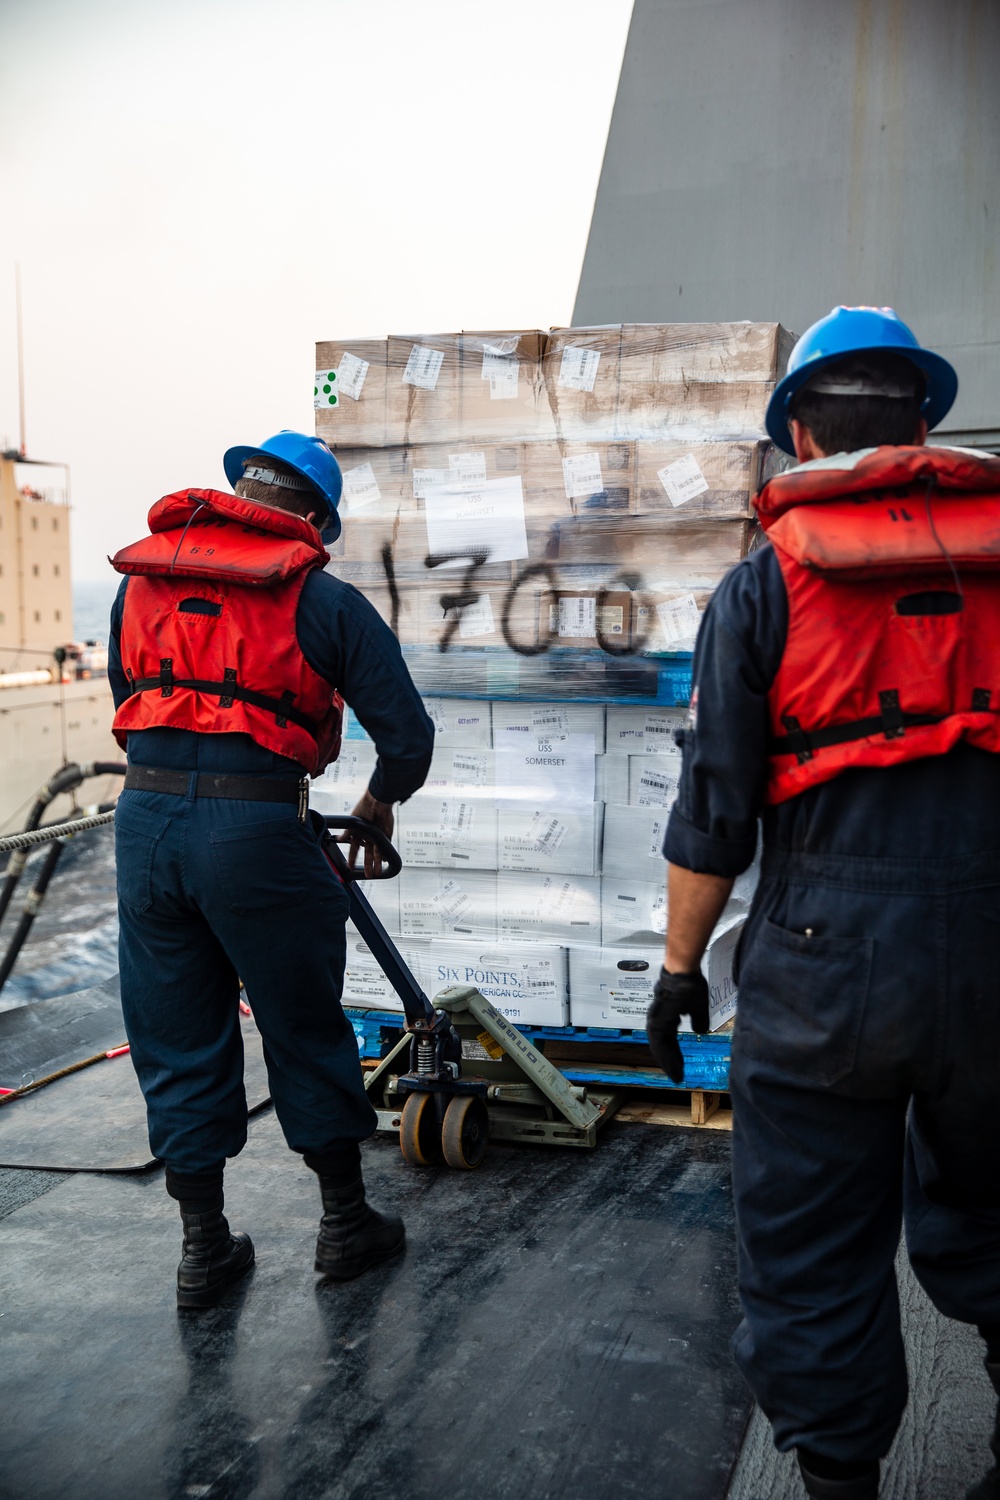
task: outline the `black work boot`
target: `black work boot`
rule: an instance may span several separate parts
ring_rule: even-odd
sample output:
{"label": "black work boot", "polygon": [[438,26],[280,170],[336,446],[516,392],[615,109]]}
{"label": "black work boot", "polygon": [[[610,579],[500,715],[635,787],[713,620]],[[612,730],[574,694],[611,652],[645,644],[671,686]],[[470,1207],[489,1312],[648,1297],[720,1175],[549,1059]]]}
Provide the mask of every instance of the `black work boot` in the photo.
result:
{"label": "black work boot", "polygon": [[[977,1484],[967,1491],[966,1500],[1000,1500],[1000,1400],[998,1406],[990,1447],[994,1457],[994,1466]],[[1000,1398],[1000,1361],[993,1361],[987,1356],[984,1365],[995,1390]]]}
{"label": "black work boot", "polygon": [[346,1185],[320,1175],[320,1185],[324,1212],[320,1224],[316,1250],[315,1271],[339,1282],[351,1279],[399,1254],[405,1247],[405,1228],[400,1217],[381,1215],[366,1204],[364,1181],[360,1174]]}
{"label": "black work boot", "polygon": [[184,1233],[182,1256],[177,1273],[177,1305],[181,1308],[207,1308],[219,1303],[227,1287],[244,1275],[254,1264],[254,1248],[247,1234],[232,1235],[224,1215],[223,1168],[199,1173],[180,1173],[167,1166],[165,1184],[167,1193],[178,1202]]}
{"label": "black work boot", "polygon": [[865,1463],[841,1463],[804,1449],[798,1449],[797,1454],[801,1475],[807,1494],[814,1500],[877,1500],[880,1470],[878,1462]]}

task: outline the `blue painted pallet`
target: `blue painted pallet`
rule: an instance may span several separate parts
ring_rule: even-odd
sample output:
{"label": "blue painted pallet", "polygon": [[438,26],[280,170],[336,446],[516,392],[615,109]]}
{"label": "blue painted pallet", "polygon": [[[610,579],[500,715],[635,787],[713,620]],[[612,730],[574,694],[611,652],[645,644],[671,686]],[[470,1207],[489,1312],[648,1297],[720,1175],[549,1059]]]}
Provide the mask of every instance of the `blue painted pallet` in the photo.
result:
{"label": "blue painted pallet", "polygon": [[[731,1035],[726,1033],[703,1036],[681,1033],[680,1043],[685,1062],[685,1080],[682,1086],[674,1085],[660,1070],[641,1066],[591,1064],[581,1060],[557,1064],[565,1076],[574,1082],[595,1086],[640,1087],[674,1091],[696,1089],[724,1092],[728,1089]],[[398,1037],[403,1020],[399,1013],[347,1008],[347,1015],[355,1032],[361,1058],[378,1060],[383,1044]],[[591,1028],[520,1026],[521,1033],[538,1044],[546,1041],[591,1044],[646,1044],[646,1032]]]}

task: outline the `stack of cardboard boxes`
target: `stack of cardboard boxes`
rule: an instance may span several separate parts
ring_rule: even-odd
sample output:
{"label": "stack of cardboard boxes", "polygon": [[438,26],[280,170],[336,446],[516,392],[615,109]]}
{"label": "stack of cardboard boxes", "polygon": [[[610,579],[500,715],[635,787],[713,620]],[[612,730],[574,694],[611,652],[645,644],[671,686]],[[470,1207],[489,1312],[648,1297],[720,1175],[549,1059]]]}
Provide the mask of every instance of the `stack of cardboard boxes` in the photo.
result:
{"label": "stack of cardboard boxes", "polygon": [[[424,692],[438,737],[426,787],[399,810],[398,841],[405,868],[398,880],[371,886],[372,900],[428,994],[451,982],[474,983],[516,1023],[640,1029],[661,961],[665,925],[663,833],[681,765],[672,734],[684,717],[682,708],[558,701],[565,664],[690,651],[703,606],[720,577],[752,545],[752,499],[773,461],[762,423],[769,392],[782,372],[790,340],[778,325],[728,324],[457,334],[319,344],[315,388],[317,431],[335,450],[344,472],[343,529],[330,569],[362,589],[396,631]],[[350,718],[343,755],[314,788],[313,803],[323,812],[350,812],[372,773],[376,750]],[[733,1014],[732,953],[745,900],[733,900],[707,957],[715,1029]],[[350,936],[345,1002],[398,1010],[398,1003],[357,933]],[[553,701],[518,695],[526,661]]]}

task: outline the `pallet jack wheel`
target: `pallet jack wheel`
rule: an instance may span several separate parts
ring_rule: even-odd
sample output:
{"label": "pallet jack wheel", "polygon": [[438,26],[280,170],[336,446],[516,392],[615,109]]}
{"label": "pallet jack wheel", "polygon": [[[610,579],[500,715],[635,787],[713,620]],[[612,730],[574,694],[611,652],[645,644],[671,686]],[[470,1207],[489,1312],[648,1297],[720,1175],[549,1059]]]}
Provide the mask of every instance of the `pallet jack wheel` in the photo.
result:
{"label": "pallet jack wheel", "polygon": [[444,1160],[448,1166],[457,1169],[472,1169],[478,1167],[485,1157],[489,1139],[489,1120],[487,1107],[481,1098],[472,1095],[454,1097],[447,1106],[442,1127],[441,1144]]}
{"label": "pallet jack wheel", "polygon": [[434,1098],[430,1092],[416,1092],[408,1094],[401,1114],[399,1139],[401,1152],[405,1161],[413,1166],[429,1166],[439,1161],[441,1154],[441,1138]]}

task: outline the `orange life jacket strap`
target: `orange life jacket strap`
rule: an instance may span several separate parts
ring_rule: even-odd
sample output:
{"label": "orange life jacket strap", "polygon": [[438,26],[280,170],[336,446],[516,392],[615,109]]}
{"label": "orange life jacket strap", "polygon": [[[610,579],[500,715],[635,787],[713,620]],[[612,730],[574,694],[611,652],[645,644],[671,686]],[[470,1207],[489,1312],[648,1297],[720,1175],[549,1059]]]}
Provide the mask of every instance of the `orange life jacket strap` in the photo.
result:
{"label": "orange life jacket strap", "polygon": [[[818,750],[867,738],[881,733],[887,740],[902,738],[907,728],[928,726],[943,722],[945,715],[907,713],[900,708],[898,690],[884,690],[879,693],[881,713],[877,716],[871,716],[816,730],[805,730],[794,715],[783,715],[782,722],[787,732],[784,736],[770,737],[768,752],[772,755],[795,755],[800,764],[810,761]],[[973,712],[996,712],[991,706],[991,691],[986,689],[973,689],[971,708]]]}
{"label": "orange life jacket strap", "polygon": [[219,697],[220,708],[232,707],[235,699],[275,714],[277,727],[284,728],[289,720],[306,730],[315,739],[318,726],[310,719],[293,707],[294,695],[287,690],[279,700],[241,686],[237,681],[235,669],[225,669],[223,682],[186,678],[174,678],[172,669],[173,658],[161,658],[159,676],[130,681],[130,696],[141,692],[159,690],[163,697],[169,697],[179,688]]}

